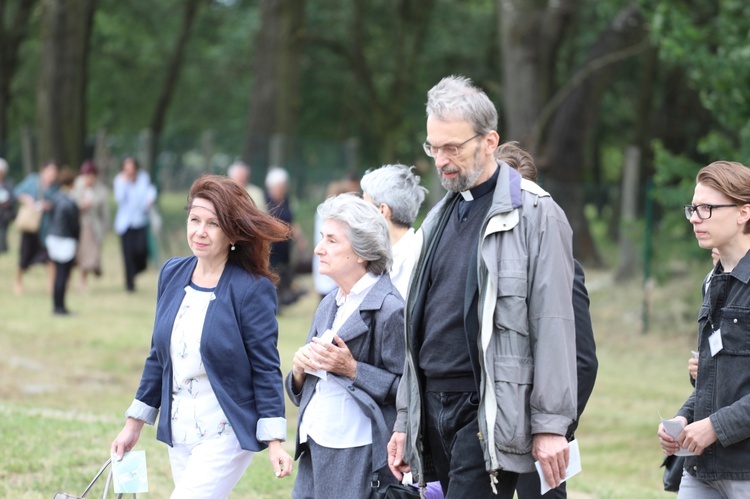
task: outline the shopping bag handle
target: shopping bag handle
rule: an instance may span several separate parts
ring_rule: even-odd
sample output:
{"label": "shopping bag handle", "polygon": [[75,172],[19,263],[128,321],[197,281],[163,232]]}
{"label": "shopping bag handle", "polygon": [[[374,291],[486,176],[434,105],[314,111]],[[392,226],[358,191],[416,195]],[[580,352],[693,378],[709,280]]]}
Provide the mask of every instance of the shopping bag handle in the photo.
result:
{"label": "shopping bag handle", "polygon": [[[107,499],[107,497],[109,492],[109,488],[112,481],[113,473],[113,471],[114,470],[110,469],[105,483],[105,487],[103,492],[102,499]],[[123,497],[123,493],[118,493],[116,497],[118,499],[122,499]],[[136,499],[136,495],[137,494],[133,493],[133,499]]]}
{"label": "shopping bag handle", "polygon": [[82,499],[86,497],[86,496],[95,484],[100,477],[111,463],[111,458],[109,458],[102,466],[98,472],[84,491],[81,496]]}
{"label": "shopping bag handle", "polygon": [[[107,468],[112,462],[110,457],[102,466],[90,483],[86,488],[82,494],[81,499],[85,498],[90,491],[101,476]],[[107,499],[106,498],[108,494],[110,485],[112,481],[112,470],[110,470],[107,477],[103,494],[103,499]],[[116,498],[120,499],[123,497],[123,494],[118,494]],[[133,497],[134,499],[136,498],[136,494],[134,492]]]}

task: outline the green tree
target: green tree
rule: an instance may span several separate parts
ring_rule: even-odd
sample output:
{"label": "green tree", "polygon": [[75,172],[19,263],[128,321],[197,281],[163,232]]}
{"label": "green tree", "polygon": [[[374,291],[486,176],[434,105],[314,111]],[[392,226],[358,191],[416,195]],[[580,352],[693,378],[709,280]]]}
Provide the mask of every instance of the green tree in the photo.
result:
{"label": "green tree", "polygon": [[11,99],[11,84],[19,65],[19,54],[22,43],[28,35],[32,15],[38,0],[20,0],[14,1],[0,0],[0,157],[5,157],[7,152],[6,147],[9,134],[8,127],[8,116]]}
{"label": "green tree", "polygon": [[170,57],[167,64],[162,85],[153,112],[149,128],[152,134],[147,154],[147,161],[148,165],[152,164],[158,154],[160,142],[164,129],[168,111],[179,79],[185,57],[185,53],[192,33],[193,26],[202,0],[188,0],[184,6],[181,25]]}
{"label": "green tree", "polygon": [[715,159],[734,159],[745,162],[750,161],[750,90],[746,84],[750,79],[750,4],[740,0],[719,0],[711,2],[658,2],[653,9],[652,34],[659,47],[660,58],[666,66],[684,68],[684,75],[690,87],[696,91],[704,108],[710,112],[718,126],[705,134],[699,146],[699,152]]}
{"label": "green tree", "polygon": [[348,112],[358,128],[376,144],[380,156],[386,158],[397,157],[399,137],[403,136],[409,102],[416,91],[425,92],[427,88],[419,88],[420,75],[424,67],[423,58],[428,38],[428,31],[435,6],[436,0],[403,0],[381,4],[360,0],[339,2],[333,12],[318,12],[310,27],[307,41],[339,58],[348,74],[344,79],[350,87],[338,96],[338,113]]}
{"label": "green tree", "polygon": [[638,7],[629,3],[613,13],[608,24],[585,46],[578,48],[575,60],[580,62],[564,64],[564,41],[579,34],[572,28],[592,5],[577,0],[555,3],[514,0],[499,0],[498,7],[501,29],[505,114],[505,123],[511,140],[519,140],[535,157],[546,187],[565,211],[575,233],[574,252],[578,258],[591,264],[600,262],[584,211],[586,201],[583,184],[593,167],[602,102],[624,61],[648,48],[643,42],[646,34],[644,19]]}
{"label": "green tree", "polygon": [[656,135],[654,165],[654,200],[662,212],[657,229],[657,257],[664,260],[680,257],[706,258],[705,251],[699,249],[682,212],[682,205],[689,203],[693,193],[695,176],[700,168],[715,160],[734,160],[750,165],[750,91],[745,83],[750,77],[750,7],[746,2],[731,0],[718,0],[710,2],[655,2],[650,5],[651,35],[659,50],[659,59],[665,75],[665,99],[674,103],[670,112],[659,112],[662,122],[670,118],[672,126],[664,122],[659,128],[665,131]]}
{"label": "green tree", "polygon": [[[246,137],[243,156],[248,163],[255,165],[254,174],[257,178],[262,178],[269,162],[284,164],[284,141],[296,134],[300,100],[300,78],[305,4],[304,0],[263,0],[261,10],[261,26],[257,35],[252,87]],[[277,148],[276,157],[268,158],[269,140],[273,137],[283,142]]]}
{"label": "green tree", "polygon": [[42,0],[42,47],[40,72],[37,84],[37,116],[38,156],[42,162],[49,159],[74,167],[80,165],[83,155],[86,130],[86,95],[89,42],[95,8],[95,0]]}

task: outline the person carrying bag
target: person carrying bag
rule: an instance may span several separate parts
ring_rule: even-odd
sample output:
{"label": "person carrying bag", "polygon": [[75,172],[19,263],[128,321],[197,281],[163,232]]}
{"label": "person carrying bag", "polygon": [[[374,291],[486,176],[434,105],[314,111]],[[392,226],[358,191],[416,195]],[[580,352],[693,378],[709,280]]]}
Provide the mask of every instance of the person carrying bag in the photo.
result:
{"label": "person carrying bag", "polygon": [[37,200],[33,203],[28,203],[22,202],[19,207],[14,222],[19,231],[29,233],[36,233],[40,231],[42,217],[44,212],[42,205],[42,190],[40,187],[37,191]]}

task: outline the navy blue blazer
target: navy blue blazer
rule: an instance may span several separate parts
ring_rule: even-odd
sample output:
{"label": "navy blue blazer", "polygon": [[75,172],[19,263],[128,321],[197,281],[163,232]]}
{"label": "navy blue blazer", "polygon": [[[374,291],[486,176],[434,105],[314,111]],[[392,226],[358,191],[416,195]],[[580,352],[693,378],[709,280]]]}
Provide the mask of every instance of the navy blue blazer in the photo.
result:
{"label": "navy blue blazer", "polygon": [[[387,465],[387,446],[396,417],[395,399],[403,368],[405,353],[404,330],[404,301],[390,280],[388,274],[384,274],[368,293],[359,308],[343,324],[337,334],[346,344],[357,361],[357,372],[354,380],[328,373],[330,377],[344,387],[372,422],[372,462],[374,471]],[[323,299],[318,307],[307,340],[308,344],[314,337],[322,335],[333,323],[337,309],[335,298],[338,290],[334,290]],[[294,390],[291,370],[285,378],[285,387],[290,400],[299,407],[298,426],[313,395],[319,378],[312,375],[307,375],[299,392]],[[300,444],[298,431],[296,443],[295,460],[307,447]],[[345,424],[345,421],[337,421],[333,424]]]}
{"label": "navy blue blazer", "polygon": [[[237,265],[228,262],[214,291],[216,299],[212,300],[207,309],[200,346],[201,354],[212,388],[243,449],[257,452],[267,447],[265,441],[285,438],[283,382],[277,345],[278,334],[276,292],[274,286],[269,279],[252,275]],[[159,278],[156,312],[150,355],[146,360],[136,398],[145,405],[160,410],[157,432],[157,439],[171,445],[172,368],[170,350],[173,322],[185,294],[184,289],[189,283],[197,261],[195,256],[184,258],[172,258],[163,265]],[[271,427],[278,429],[270,435],[264,430]],[[283,434],[278,433],[283,422]]]}

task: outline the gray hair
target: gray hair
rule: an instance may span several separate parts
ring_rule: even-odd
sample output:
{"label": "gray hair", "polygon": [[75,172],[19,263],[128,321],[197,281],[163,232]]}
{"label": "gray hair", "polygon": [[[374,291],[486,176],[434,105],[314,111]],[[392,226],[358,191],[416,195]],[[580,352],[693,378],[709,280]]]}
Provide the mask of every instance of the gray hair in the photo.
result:
{"label": "gray hair", "polygon": [[317,212],[322,220],[335,220],[342,223],[346,226],[346,234],[353,251],[357,256],[367,261],[366,270],[376,275],[381,275],[389,271],[392,263],[392,256],[389,233],[387,223],[376,207],[353,194],[341,194],[328,198],[325,202],[318,206]]}
{"label": "gray hair", "polygon": [[449,76],[444,78],[428,92],[428,99],[426,107],[427,115],[442,120],[466,120],[470,122],[475,132],[485,134],[497,129],[498,117],[496,108],[485,92],[475,86],[469,78],[461,76]]}
{"label": "gray hair", "polygon": [[0,171],[4,173],[7,173],[9,168],[8,164],[6,160],[2,158],[0,158]]}
{"label": "gray hair", "polygon": [[247,164],[242,161],[235,161],[228,167],[227,172],[227,176],[233,177],[236,172],[242,170],[250,174],[250,168]]}
{"label": "gray hair", "polygon": [[404,227],[411,227],[425,198],[427,189],[420,185],[420,177],[413,173],[414,167],[398,164],[393,165],[385,165],[377,169],[367,171],[360,181],[362,191],[368,195],[376,206],[384,204],[390,208],[392,214],[391,222],[396,225]]}
{"label": "gray hair", "polygon": [[265,184],[267,188],[274,185],[283,184],[287,184],[289,177],[288,172],[283,168],[274,166],[269,169],[265,179]]}

